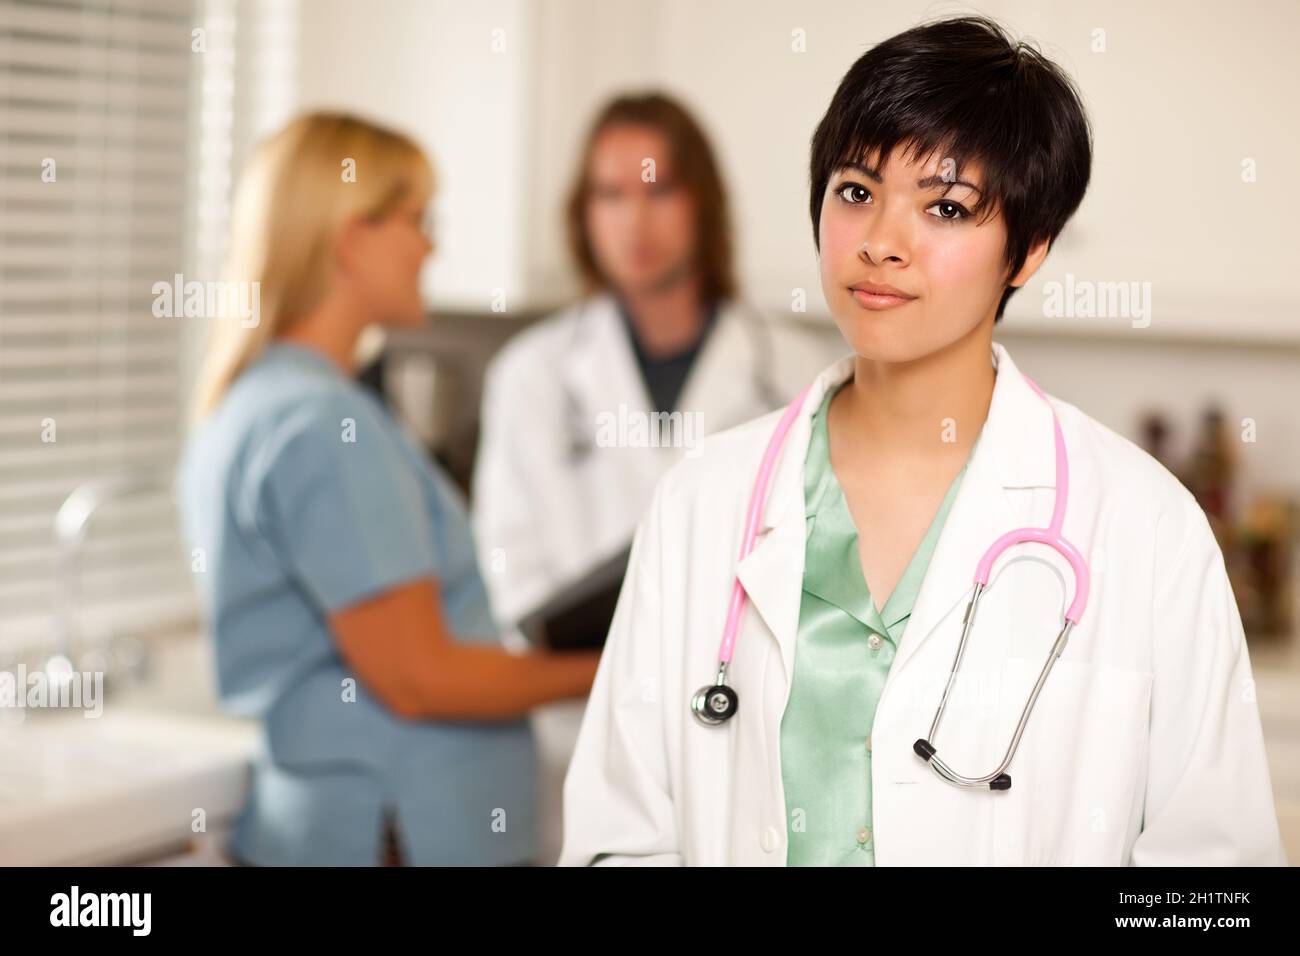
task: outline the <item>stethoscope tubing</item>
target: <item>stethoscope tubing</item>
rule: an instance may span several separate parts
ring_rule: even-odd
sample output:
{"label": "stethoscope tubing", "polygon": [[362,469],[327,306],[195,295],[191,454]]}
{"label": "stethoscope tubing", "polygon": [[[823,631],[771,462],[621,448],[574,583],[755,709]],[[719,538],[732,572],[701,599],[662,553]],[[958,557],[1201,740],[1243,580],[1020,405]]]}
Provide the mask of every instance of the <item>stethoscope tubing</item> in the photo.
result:
{"label": "stethoscope tubing", "polygon": [[[786,409],[768,442],[749,501],[738,563],[743,561],[753,550],[764,509],[769,486],[788,433],[802,410],[803,403],[812,387],[805,387]],[[734,582],[723,637],[719,651],[719,663],[725,666],[731,662],[741,617],[747,600],[747,594],[737,574]]]}

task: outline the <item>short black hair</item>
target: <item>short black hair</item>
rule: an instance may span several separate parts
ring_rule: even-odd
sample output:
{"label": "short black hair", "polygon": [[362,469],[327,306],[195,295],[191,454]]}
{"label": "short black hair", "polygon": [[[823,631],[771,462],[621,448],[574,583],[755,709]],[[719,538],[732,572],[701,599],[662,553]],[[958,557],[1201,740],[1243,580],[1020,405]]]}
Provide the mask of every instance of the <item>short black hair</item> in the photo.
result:
{"label": "short black hair", "polygon": [[[815,243],[819,249],[820,212],[827,183],[836,170],[877,150],[882,167],[896,146],[906,143],[911,162],[937,154],[953,160],[959,169],[972,159],[984,166],[984,181],[972,215],[982,218],[1001,210],[1008,234],[1005,256],[1008,281],[1023,265],[1031,247],[1042,239],[1054,241],[1083,199],[1091,175],[1092,134],[1080,94],[1066,73],[1034,48],[1012,38],[998,23],[985,17],[957,17],[922,24],[877,44],[858,59],[844,76],[812,138],[810,168],[810,209]],[[994,319],[998,322],[1015,288],[1007,286]]]}

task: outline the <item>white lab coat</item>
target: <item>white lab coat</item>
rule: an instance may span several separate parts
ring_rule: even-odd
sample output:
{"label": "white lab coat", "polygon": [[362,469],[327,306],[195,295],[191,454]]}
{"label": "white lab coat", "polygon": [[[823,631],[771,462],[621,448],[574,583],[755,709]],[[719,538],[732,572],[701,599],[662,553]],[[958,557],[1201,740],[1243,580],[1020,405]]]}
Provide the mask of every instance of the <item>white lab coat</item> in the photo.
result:
{"label": "white lab coat", "polygon": [[[491,363],[485,379],[481,437],[473,484],[474,532],[495,615],[508,632],[521,617],[628,545],[660,479],[686,450],[680,447],[593,447],[576,461],[568,454],[570,436],[576,429],[596,446],[598,416],[644,411],[651,403],[625,324],[611,296],[599,295],[537,323],[511,340]],[[699,435],[733,427],[790,400],[838,351],[830,338],[771,320],[731,302],[723,305],[684,385],[677,407],[696,415]],[[541,707],[533,718],[541,756],[542,862],[554,862],[560,850],[561,787],[576,738],[585,699]]]}
{"label": "white lab coat", "polygon": [[[1071,481],[1063,531],[1091,563],[1091,592],[1085,613],[1043,689],[1010,770],[1011,790],[963,790],[939,778],[912,750],[929,729],[951,666],[977,562],[993,541],[1010,528],[1049,523],[1054,499],[1054,445],[1050,410],[1022,379],[1004,346],[993,345],[996,382],[984,433],[968,464],[883,689],[871,733],[873,839],[877,865],[1285,865],[1242,626],[1219,550],[1203,512],[1180,483],[1145,451],[1054,397],[1068,449]],[[804,557],[803,467],[812,416],[829,386],[852,375],[851,355],[819,375],[787,440],[754,552],[736,567],[744,513],[758,464],[779,412],[714,437],[664,477],[643,520],[565,786],[564,864],[606,863],[785,865],[788,824],[801,810],[786,806],[781,778],[780,731],[794,661]],[[1023,544],[998,561],[935,743],[939,755],[967,777],[986,774],[1001,761],[1027,695],[1058,631],[1065,604],[1059,574],[1073,594],[1068,564],[1044,545]],[[713,677],[734,574],[750,594],[727,682],[739,693],[738,715],[721,727],[703,728],[687,712],[691,695]]]}

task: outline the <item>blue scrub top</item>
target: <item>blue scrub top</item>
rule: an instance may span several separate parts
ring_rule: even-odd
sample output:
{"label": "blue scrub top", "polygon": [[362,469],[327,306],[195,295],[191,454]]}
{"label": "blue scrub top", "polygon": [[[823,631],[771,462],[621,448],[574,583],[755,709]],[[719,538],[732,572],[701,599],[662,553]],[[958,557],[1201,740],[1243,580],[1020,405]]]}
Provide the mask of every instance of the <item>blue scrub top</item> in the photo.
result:
{"label": "blue scrub top", "polygon": [[215,410],[192,434],[178,471],[178,496],[190,548],[201,549],[194,576],[211,623],[221,701],[232,712],[261,718],[264,744],[230,849],[242,860],[261,865],[369,865],[379,862],[384,815],[393,815],[406,861],[419,865],[492,865],[531,861],[536,852],[536,754],[528,720],[488,721],[407,720],[390,711],[352,674],[333,641],[326,616],[422,576],[436,578],[450,629],[461,642],[498,643],[462,497],[449,480],[405,434],[381,403],[324,356],[303,346],[276,340],[237,378]]}

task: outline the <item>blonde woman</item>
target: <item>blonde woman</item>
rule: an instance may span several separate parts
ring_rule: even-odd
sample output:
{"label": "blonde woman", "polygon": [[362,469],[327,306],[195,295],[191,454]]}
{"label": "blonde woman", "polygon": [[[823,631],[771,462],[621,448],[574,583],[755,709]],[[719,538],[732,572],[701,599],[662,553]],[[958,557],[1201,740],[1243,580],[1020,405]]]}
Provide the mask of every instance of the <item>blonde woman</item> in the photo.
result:
{"label": "blonde woman", "polygon": [[434,180],[427,159],[411,140],[356,118],[318,112],[298,119],[258,148],[235,201],[229,281],[258,283],[260,321],[218,320],[197,391],[196,425],[179,470],[178,489],[188,539],[205,557],[205,572],[197,575],[211,623],[221,698],[229,709],[262,719],[264,744],[230,850],[236,861],[262,865],[367,865],[397,858],[415,864],[515,864],[535,859],[535,749],[524,715],[541,702],[585,694],[595,672],[597,654],[513,655],[499,646],[463,505],[449,481],[403,433],[379,402],[352,381],[352,356],[364,327],[416,325],[424,321],[417,276],[433,246],[422,227]]}

